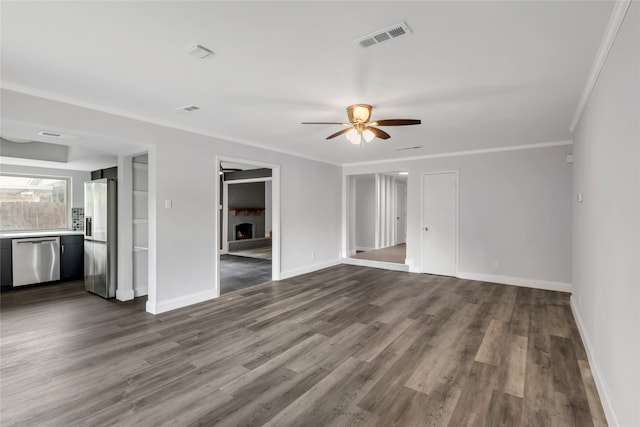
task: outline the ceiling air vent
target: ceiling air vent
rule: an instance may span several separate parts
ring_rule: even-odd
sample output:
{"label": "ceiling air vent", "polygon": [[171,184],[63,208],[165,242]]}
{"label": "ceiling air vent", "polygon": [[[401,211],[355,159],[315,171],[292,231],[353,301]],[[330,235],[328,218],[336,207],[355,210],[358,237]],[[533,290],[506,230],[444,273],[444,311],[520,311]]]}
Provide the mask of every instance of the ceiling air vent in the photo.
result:
{"label": "ceiling air vent", "polygon": [[419,145],[417,146],[399,147],[393,148],[393,150],[398,151],[411,150],[423,148],[423,146]]}
{"label": "ceiling air vent", "polygon": [[53,138],[66,139],[77,139],[78,137],[73,135],[65,134],[58,133],[50,131],[43,131],[45,130],[37,132],[39,136],[41,136]]}
{"label": "ceiling air vent", "polygon": [[45,131],[40,131],[38,134],[38,135],[43,136],[54,137],[58,138],[62,136],[61,134]]}
{"label": "ceiling air vent", "polygon": [[185,111],[189,112],[196,111],[200,109],[200,107],[193,105],[186,105],[188,106],[180,107],[176,108],[177,111]]}
{"label": "ceiling air vent", "polygon": [[403,35],[411,34],[411,31],[406,23],[404,21],[397,24],[374,32],[356,39],[355,42],[361,46],[359,47],[366,48]]}

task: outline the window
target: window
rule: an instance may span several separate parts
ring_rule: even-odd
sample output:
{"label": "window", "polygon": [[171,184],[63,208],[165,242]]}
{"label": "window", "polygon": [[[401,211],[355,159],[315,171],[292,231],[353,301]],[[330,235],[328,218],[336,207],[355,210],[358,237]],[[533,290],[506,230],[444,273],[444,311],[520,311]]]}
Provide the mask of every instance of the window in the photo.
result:
{"label": "window", "polygon": [[70,178],[1,174],[0,179],[0,231],[21,231],[69,229],[70,207],[69,195],[70,191]]}

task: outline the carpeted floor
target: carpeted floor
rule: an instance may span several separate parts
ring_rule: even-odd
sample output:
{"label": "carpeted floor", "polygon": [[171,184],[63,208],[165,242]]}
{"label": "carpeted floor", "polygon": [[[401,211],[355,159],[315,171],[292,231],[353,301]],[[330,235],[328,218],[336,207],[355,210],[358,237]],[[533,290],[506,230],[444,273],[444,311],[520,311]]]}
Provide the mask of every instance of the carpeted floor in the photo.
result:
{"label": "carpeted floor", "polygon": [[385,248],[361,252],[360,252],[350,258],[362,259],[395,263],[404,264],[406,256],[406,244],[401,244]]}

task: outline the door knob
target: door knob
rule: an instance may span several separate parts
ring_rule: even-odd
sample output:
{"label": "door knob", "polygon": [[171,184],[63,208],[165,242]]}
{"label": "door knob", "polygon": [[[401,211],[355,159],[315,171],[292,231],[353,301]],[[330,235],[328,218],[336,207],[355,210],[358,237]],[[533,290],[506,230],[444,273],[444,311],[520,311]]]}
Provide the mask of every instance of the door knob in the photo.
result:
{"label": "door knob", "polygon": [[427,226],[424,227],[425,231],[428,231],[429,230]]}

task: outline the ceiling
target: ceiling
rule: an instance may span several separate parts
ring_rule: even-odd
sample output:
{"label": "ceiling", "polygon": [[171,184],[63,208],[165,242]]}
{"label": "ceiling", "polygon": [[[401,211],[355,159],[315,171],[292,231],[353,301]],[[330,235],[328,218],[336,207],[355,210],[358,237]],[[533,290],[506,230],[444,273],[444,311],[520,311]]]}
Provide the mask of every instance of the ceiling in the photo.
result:
{"label": "ceiling", "polygon": [[[44,2],[2,1],[1,77],[4,88],[70,102],[174,127],[341,164],[568,140],[571,136],[569,127],[613,8],[612,1],[455,1],[242,2],[129,1],[119,2]],[[372,119],[404,118],[421,119],[423,125],[384,128],[392,137],[386,141],[375,139],[364,147],[353,146],[342,136],[326,142],[325,137],[341,128],[333,125],[300,125],[304,121],[346,121],[345,106],[355,103],[368,103],[374,106]],[[364,49],[354,39],[403,21],[411,28],[411,34]],[[81,144],[107,155],[136,148],[113,148],[109,135],[83,135],[64,144]],[[36,124],[3,122],[2,136],[40,141]],[[215,52],[204,60],[187,54],[187,49],[198,43]],[[179,107],[194,104],[201,109],[193,112],[175,111]],[[393,149],[418,145],[423,147],[405,152]],[[73,135],[73,129],[59,129]]]}

